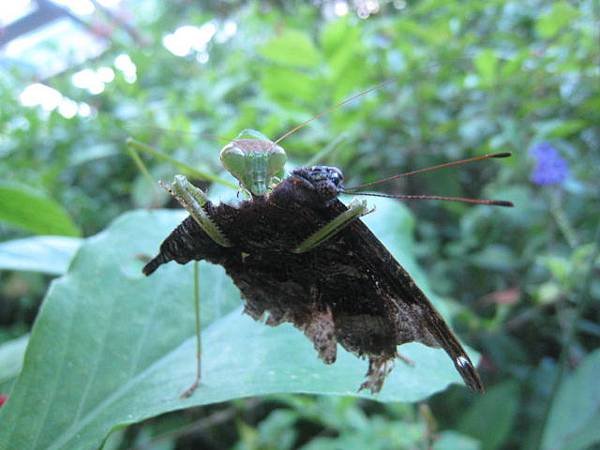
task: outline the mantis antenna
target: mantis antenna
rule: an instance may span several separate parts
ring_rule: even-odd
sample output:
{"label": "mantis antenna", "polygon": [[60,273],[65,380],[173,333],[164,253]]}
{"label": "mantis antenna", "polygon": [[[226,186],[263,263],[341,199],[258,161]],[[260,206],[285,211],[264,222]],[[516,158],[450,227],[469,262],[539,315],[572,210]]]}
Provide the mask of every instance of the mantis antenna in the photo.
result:
{"label": "mantis antenna", "polygon": [[288,137],[306,126],[312,122],[316,120],[350,102],[375,90],[379,89],[384,86],[390,83],[395,80],[390,79],[378,84],[358,93],[353,95],[330,107],[324,110],[305,121],[294,127],[275,140],[273,143],[273,147],[279,143]]}
{"label": "mantis antenna", "polygon": [[452,161],[429,167],[415,170],[399,174],[381,179],[377,181],[356,186],[348,188],[346,188],[346,191],[352,191],[380,184],[397,179],[402,177],[406,177],[421,173],[429,172],[454,166],[462,165],[473,162],[485,160],[493,158],[503,158],[512,156],[512,152],[498,152],[455,161]]}

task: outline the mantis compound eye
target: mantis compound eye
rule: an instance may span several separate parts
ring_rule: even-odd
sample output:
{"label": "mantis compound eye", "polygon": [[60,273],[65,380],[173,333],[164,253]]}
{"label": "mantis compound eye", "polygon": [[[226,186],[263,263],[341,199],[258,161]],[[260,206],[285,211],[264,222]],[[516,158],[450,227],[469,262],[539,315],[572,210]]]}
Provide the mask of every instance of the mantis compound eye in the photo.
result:
{"label": "mantis compound eye", "polygon": [[268,161],[268,172],[269,177],[281,176],[283,172],[284,166],[287,160],[287,156],[283,148],[277,145],[273,146],[269,152]]}
{"label": "mantis compound eye", "polygon": [[221,149],[220,158],[224,167],[239,181],[241,186],[255,196],[265,195],[276,180],[283,177],[284,167],[287,158],[284,149],[268,140],[262,140],[254,138],[250,139],[237,139]]}
{"label": "mantis compound eye", "polygon": [[223,148],[220,153],[220,158],[225,169],[229,172],[236,178],[241,181],[243,180],[246,169],[246,157],[243,151],[232,143]]}

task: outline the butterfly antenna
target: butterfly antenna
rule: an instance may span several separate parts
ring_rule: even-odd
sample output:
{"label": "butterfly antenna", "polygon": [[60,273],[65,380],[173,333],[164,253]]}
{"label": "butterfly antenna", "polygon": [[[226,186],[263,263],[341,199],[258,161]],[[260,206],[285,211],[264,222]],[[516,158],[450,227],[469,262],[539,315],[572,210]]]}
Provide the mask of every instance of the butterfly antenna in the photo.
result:
{"label": "butterfly antenna", "polygon": [[368,196],[399,199],[402,200],[437,200],[459,202],[465,203],[486,205],[508,207],[512,207],[515,205],[511,202],[502,200],[480,199],[465,197],[437,196],[439,195],[420,195],[398,194],[400,195],[368,192],[359,192],[342,190],[341,192],[346,194]]}
{"label": "butterfly antenna", "polygon": [[312,122],[333,111],[350,102],[375,90],[379,89],[384,86],[390,83],[395,80],[390,79],[378,84],[358,93],[353,95],[330,107],[324,110],[305,121],[294,127],[275,140],[272,145],[276,145],[288,137],[306,126]]}
{"label": "butterfly antenna", "polygon": [[377,185],[398,179],[404,177],[406,177],[421,173],[430,172],[450,167],[493,158],[504,158],[509,157],[513,154],[510,152],[498,152],[455,161],[448,162],[433,166],[403,173],[388,177],[369,183],[359,185],[344,189],[348,193],[357,190]]}

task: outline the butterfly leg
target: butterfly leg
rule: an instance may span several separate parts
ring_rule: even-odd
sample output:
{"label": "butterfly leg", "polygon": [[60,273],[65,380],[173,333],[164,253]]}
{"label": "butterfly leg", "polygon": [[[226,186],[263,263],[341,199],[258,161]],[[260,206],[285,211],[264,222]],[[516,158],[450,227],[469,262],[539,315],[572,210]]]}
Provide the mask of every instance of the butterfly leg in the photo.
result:
{"label": "butterfly leg", "polygon": [[339,215],[328,223],[312,234],[293,250],[294,253],[304,253],[316,247],[336,234],[353,221],[373,211],[375,209],[369,209],[365,200],[354,199],[348,206],[347,210]]}
{"label": "butterfly leg", "polygon": [[411,359],[399,353],[395,356],[408,366],[411,367],[415,367],[415,362]]}
{"label": "butterfly leg", "polygon": [[203,208],[209,201],[208,196],[200,189],[195,186],[183,175],[176,175],[173,182],[169,185],[162,183],[161,186],[167,190],[189,213],[209,237],[218,244],[224,247],[231,247],[231,243],[214,222]]}
{"label": "butterfly leg", "polygon": [[337,341],[335,335],[335,328],[331,310],[327,309],[326,311],[318,312],[313,315],[312,319],[304,328],[305,335],[312,341],[314,346],[323,362],[327,364],[335,363],[337,351]]}
{"label": "butterfly leg", "polygon": [[369,358],[369,367],[366,375],[367,379],[360,386],[359,390],[368,389],[374,394],[378,393],[381,389],[387,376],[393,368],[393,357],[386,356],[372,357]]}

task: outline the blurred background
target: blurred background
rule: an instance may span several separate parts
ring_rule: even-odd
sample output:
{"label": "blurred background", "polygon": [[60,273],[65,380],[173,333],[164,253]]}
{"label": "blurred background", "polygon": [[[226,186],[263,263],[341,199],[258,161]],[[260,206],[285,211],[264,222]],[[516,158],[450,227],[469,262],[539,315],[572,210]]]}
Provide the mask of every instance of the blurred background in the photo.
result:
{"label": "blurred background", "polygon": [[[168,414],[130,427],[115,437],[114,448],[159,449],[225,448],[246,449],[401,449],[599,448],[600,396],[598,388],[600,328],[600,226],[600,4],[596,1],[427,1],[342,0],[301,2],[283,0],[257,2],[172,0],[13,0],[0,7],[0,394],[3,403],[19,370],[25,341],[50,280],[64,272],[81,239],[96,234],[120,214],[135,208],[177,206],[156,191],[125,150],[126,137],[133,137],[207,173],[221,173],[217,150],[244,128],[253,128],[273,138],[351,95],[388,79],[393,82],[340,108],[287,139],[284,144],[293,166],[318,161],[342,168],[350,186],[442,162],[498,151],[512,151],[514,157],[410,178],[384,186],[385,192],[483,197],[511,200],[517,205],[513,210],[437,202],[409,203],[416,220],[414,251],[434,291],[445,299],[460,338],[483,355],[479,368],[489,392],[477,397],[457,385],[418,404],[385,404],[352,398],[287,395],[246,399]],[[142,155],[153,179],[168,178],[178,171],[167,159]]]}

